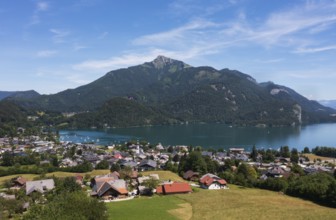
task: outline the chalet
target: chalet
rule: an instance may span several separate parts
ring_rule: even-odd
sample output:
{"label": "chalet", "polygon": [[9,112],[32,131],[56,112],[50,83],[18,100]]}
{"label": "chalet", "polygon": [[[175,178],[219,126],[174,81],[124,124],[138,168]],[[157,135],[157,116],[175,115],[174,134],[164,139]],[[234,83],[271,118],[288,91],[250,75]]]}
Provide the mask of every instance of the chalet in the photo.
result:
{"label": "chalet", "polygon": [[20,176],[19,177],[13,178],[11,182],[12,182],[12,185],[11,190],[12,188],[14,189],[18,189],[24,187],[27,181],[26,179]]}
{"label": "chalet", "polygon": [[189,181],[193,181],[195,182],[199,180],[199,173],[197,172],[193,172],[192,170],[188,170],[190,171],[185,172],[183,176],[184,179]]}
{"label": "chalet", "polygon": [[155,170],[157,166],[157,162],[153,160],[148,159],[148,160],[146,159],[144,160],[142,160],[139,165],[138,168],[139,172],[140,171]]}
{"label": "chalet", "polygon": [[219,177],[213,174],[208,173],[208,174],[203,175],[200,179],[200,182],[201,188],[208,189],[227,189],[227,182]]}
{"label": "chalet", "polygon": [[187,193],[191,193],[192,191],[191,187],[188,183],[180,182],[172,182],[168,183],[158,186],[156,189],[157,194],[165,194],[163,195],[172,194]]}
{"label": "chalet", "polygon": [[201,154],[203,156],[209,156],[211,158],[213,156],[213,152],[207,151],[202,151]]}
{"label": "chalet", "polygon": [[267,177],[280,178],[284,176],[288,176],[289,174],[289,172],[284,168],[280,166],[275,166],[271,167],[267,170],[266,175]]}
{"label": "chalet", "polygon": [[46,179],[46,180],[28,181],[26,183],[26,195],[28,195],[35,191],[38,192],[42,193],[46,192],[55,188],[55,184],[53,179]]}
{"label": "chalet", "polygon": [[237,154],[243,154],[244,152],[244,148],[230,148],[229,151],[230,153]]}
{"label": "chalet", "polygon": [[91,196],[96,196],[100,198],[107,199],[109,199],[124,198],[128,196],[128,192],[127,187],[125,180],[121,179],[114,180],[102,179],[98,179],[93,187],[92,191]]}

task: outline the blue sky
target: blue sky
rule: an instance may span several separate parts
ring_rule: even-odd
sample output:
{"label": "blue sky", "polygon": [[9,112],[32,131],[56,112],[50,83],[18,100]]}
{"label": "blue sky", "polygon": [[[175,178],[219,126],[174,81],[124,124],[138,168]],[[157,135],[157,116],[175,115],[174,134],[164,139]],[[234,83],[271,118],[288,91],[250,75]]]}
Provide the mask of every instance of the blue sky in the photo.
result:
{"label": "blue sky", "polygon": [[70,88],[75,88],[90,82],[102,76],[108,71],[139,64],[152,60],[159,55],[162,55],[183,61],[194,66],[212,66],[218,69],[228,68],[235,69],[250,75],[260,82],[269,81],[288,86],[310,99],[336,99],[336,0],[308,1],[233,0],[187,0],[165,1],[151,0],[139,1],[117,0],[0,0],[0,91],[9,91],[33,89],[44,94],[54,93]]}

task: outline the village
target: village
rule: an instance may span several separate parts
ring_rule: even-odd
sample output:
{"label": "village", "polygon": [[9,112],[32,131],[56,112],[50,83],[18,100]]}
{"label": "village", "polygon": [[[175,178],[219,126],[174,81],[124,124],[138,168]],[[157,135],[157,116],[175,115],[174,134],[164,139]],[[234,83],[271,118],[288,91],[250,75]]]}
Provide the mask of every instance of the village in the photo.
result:
{"label": "village", "polygon": [[[164,146],[160,144],[152,145],[144,141],[130,141],[122,145],[102,146],[92,144],[48,141],[36,136],[27,137],[0,138],[0,157],[3,166],[0,167],[1,176],[11,176],[2,183],[0,197],[6,200],[16,200],[20,190],[26,197],[35,197],[38,193],[40,198],[49,192],[55,190],[56,184],[53,177],[48,174],[56,171],[68,173],[67,178],[71,177],[82,189],[89,196],[105,202],[110,202],[135,199],[142,196],[163,195],[186,193],[192,193],[197,188],[212,190],[230,190],[229,183],[251,186],[249,180],[264,182],[268,179],[286,179],[293,175],[307,175],[321,172],[335,174],[335,160],[311,160],[304,154],[290,154],[288,147],[281,148],[289,156],[285,157],[274,150],[247,152],[242,148],[231,147],[226,151],[222,150],[204,149],[200,147],[182,146]],[[33,179],[28,179],[19,174],[27,167],[37,167],[31,170],[39,175]],[[161,175],[164,170],[175,173],[181,177],[183,181],[168,179]],[[23,205],[23,210],[29,210],[30,202],[39,200],[28,200]],[[94,171],[102,171],[97,175],[92,175]],[[43,199],[38,201],[43,203]],[[278,190],[282,190],[281,186]]]}

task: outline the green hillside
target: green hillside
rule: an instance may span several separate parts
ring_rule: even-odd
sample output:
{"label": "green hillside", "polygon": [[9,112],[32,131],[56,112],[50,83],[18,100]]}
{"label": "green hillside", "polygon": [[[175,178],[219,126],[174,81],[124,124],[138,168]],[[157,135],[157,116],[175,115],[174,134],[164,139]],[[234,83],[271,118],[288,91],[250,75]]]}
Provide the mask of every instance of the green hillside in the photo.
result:
{"label": "green hillside", "polygon": [[186,122],[227,123],[250,125],[262,124],[271,125],[290,125],[294,124],[327,122],[336,121],[336,111],[309,100],[289,88],[271,83],[258,83],[250,76],[235,70],[224,69],[219,71],[211,67],[192,67],[182,62],[161,56],[154,60],[137,66],[112,71],[89,84],[73,89],[69,89],[53,95],[45,95],[33,97],[28,100],[13,98],[22,106],[36,110],[66,112],[85,112],[78,115],[67,123],[71,127],[86,127],[90,126],[103,127],[103,125],[116,126],[156,125]]}

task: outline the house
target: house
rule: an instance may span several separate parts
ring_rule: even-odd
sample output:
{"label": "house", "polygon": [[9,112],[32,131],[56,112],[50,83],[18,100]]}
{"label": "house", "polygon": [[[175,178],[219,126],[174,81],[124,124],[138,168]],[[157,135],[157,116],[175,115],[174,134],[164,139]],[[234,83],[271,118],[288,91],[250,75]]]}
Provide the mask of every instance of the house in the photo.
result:
{"label": "house", "polygon": [[211,158],[213,156],[213,152],[207,151],[202,151],[201,154],[203,156],[209,156]]}
{"label": "house", "polygon": [[233,157],[237,160],[245,161],[245,162],[249,160],[249,157],[245,154],[238,154]]}
{"label": "house", "polygon": [[74,177],[76,181],[77,184],[82,185],[83,183],[83,176],[78,174],[76,175],[74,176],[76,177]]}
{"label": "house", "polygon": [[93,187],[92,191],[91,196],[96,196],[100,198],[107,199],[124,198],[128,196],[128,192],[127,187],[125,180],[121,179],[113,180],[98,179]]}
{"label": "house", "polygon": [[229,152],[231,153],[238,154],[243,154],[245,149],[243,148],[229,148]]}
{"label": "house", "polygon": [[199,180],[199,173],[197,172],[193,172],[192,170],[188,170],[190,171],[185,172],[183,176],[183,178],[190,181],[194,181],[195,182]]}
{"label": "house", "polygon": [[142,160],[139,165],[138,168],[139,172],[140,171],[155,170],[157,166],[157,162],[153,160],[147,159],[143,160]]}
{"label": "house", "polygon": [[19,177],[13,178],[12,181],[12,185],[11,189],[12,188],[18,189],[24,187],[27,181],[26,179],[20,176]]}
{"label": "house", "polygon": [[273,166],[275,167],[271,167],[267,170],[266,175],[268,177],[279,178],[283,177],[286,173],[290,173],[289,172],[285,172],[287,171],[283,168],[279,166]]}
{"label": "house", "polygon": [[208,189],[227,189],[227,182],[219,177],[213,174],[208,173],[208,174],[203,175],[200,179],[200,182],[201,188]]}
{"label": "house", "polygon": [[55,188],[55,184],[53,179],[46,179],[46,180],[28,181],[26,183],[26,195],[32,194],[31,193],[36,191],[42,193],[46,192]]}
{"label": "house", "polygon": [[191,187],[188,183],[180,182],[171,182],[169,183],[168,183],[161,185],[156,188],[156,192],[159,194],[163,194],[165,195],[170,194],[187,193],[191,193],[192,191]]}

